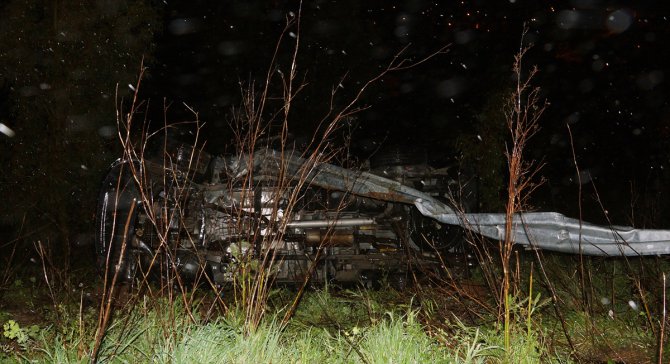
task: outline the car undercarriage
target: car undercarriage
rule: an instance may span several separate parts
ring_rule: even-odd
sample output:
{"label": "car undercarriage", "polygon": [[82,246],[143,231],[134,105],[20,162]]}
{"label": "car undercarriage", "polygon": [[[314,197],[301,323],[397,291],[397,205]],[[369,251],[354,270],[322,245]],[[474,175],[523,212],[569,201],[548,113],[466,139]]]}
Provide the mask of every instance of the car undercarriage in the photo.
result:
{"label": "car undercarriage", "polygon": [[[505,239],[506,215],[494,213],[471,213],[456,209],[454,193],[468,181],[459,180],[450,166],[437,168],[424,163],[411,163],[394,159],[366,170],[351,170],[327,163],[317,153],[299,157],[295,152],[266,149],[224,157],[213,157],[190,146],[184,145],[156,160],[127,158],[116,161],[102,184],[97,213],[96,254],[99,268],[108,274],[113,272],[123,282],[175,272],[184,280],[195,281],[204,277],[217,286],[232,282],[241,274],[264,266],[278,283],[323,282],[373,282],[384,276],[402,286],[413,268],[436,269],[463,252],[464,232],[469,231],[494,239]],[[598,226],[569,218],[557,213],[516,213],[512,223],[512,241],[528,248],[550,250],[574,254],[613,256],[666,254],[670,252],[670,231]]]}

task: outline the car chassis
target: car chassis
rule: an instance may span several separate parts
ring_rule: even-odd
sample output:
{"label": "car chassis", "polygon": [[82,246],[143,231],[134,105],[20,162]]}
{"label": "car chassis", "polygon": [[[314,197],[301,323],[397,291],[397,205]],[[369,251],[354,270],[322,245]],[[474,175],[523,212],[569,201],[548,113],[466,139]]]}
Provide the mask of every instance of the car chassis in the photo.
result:
{"label": "car chassis", "polygon": [[[120,280],[130,281],[154,273],[177,272],[181,278],[193,281],[206,276],[216,285],[231,283],[252,260],[270,269],[275,282],[298,283],[309,279],[325,282],[371,282],[385,275],[402,284],[414,266],[433,268],[444,266],[446,256],[458,254],[464,230],[497,240],[505,240],[506,215],[501,213],[464,213],[454,208],[450,194],[449,174],[442,170],[427,169],[425,165],[391,165],[375,171],[351,170],[327,163],[318,162],[318,158],[297,156],[290,152],[265,149],[233,156],[213,157],[186,145],[160,162],[127,158],[116,161],[104,181],[98,204],[96,246],[98,265],[104,272],[118,274]],[[594,225],[553,212],[515,213],[511,228],[511,241],[528,248],[597,256],[661,255],[670,253],[670,230],[644,230],[627,227]]]}

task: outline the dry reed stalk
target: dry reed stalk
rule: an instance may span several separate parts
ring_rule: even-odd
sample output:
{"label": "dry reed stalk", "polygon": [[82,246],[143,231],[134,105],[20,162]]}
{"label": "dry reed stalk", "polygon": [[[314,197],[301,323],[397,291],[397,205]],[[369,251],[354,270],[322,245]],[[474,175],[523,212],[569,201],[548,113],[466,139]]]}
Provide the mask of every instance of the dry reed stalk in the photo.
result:
{"label": "dry reed stalk", "polygon": [[500,313],[503,317],[505,340],[505,348],[509,350],[510,346],[512,299],[517,293],[512,289],[512,285],[516,286],[510,264],[514,244],[513,235],[515,220],[515,216],[526,208],[528,197],[538,185],[533,180],[540,168],[526,161],[523,154],[530,138],[534,136],[539,127],[538,122],[547,105],[546,101],[540,101],[540,89],[531,85],[532,80],[538,71],[537,67],[533,67],[525,78],[522,72],[522,60],[529,48],[523,45],[523,41],[528,28],[524,27],[519,50],[514,58],[513,73],[516,78],[515,88],[507,101],[505,113],[507,125],[510,135],[510,145],[506,152],[508,171],[505,234],[504,240],[499,242],[500,256],[503,273],[500,295],[501,309]]}

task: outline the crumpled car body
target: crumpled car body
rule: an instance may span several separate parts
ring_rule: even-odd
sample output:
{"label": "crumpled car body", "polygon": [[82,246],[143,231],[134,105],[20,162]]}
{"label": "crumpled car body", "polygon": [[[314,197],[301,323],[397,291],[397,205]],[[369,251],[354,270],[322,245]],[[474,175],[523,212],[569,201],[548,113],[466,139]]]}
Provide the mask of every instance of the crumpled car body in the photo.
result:
{"label": "crumpled car body", "polygon": [[[493,213],[462,213],[451,204],[454,180],[447,169],[434,169],[421,164],[391,164],[368,171],[352,170],[321,162],[317,153],[305,158],[292,152],[264,149],[227,157],[211,157],[186,145],[161,160],[120,160],[114,163],[103,183],[98,204],[96,247],[98,266],[107,273],[117,273],[121,281],[175,272],[182,278],[193,281],[205,277],[218,286],[233,282],[241,272],[260,267],[269,268],[275,282],[298,283],[310,279],[319,282],[370,282],[385,276],[402,285],[412,268],[437,269],[445,264],[445,258],[460,255],[465,230],[494,239],[505,239],[505,215]],[[516,214],[512,228],[512,242],[529,247],[575,254],[610,256],[654,255],[670,253],[670,232],[665,230],[639,230],[625,227],[599,226],[575,220],[553,212]]]}

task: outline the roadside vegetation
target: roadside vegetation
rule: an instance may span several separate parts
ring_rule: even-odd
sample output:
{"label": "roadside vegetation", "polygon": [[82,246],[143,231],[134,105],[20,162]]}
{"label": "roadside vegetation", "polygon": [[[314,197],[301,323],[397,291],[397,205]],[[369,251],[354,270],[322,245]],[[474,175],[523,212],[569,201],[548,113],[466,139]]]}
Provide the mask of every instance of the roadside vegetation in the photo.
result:
{"label": "roadside vegetation", "polygon": [[[272,257],[261,257],[262,266],[243,265],[231,287],[218,287],[204,278],[195,284],[183,284],[175,274],[157,283],[147,279],[148,273],[133,285],[117,285],[114,271],[102,278],[91,268],[79,270],[58,261],[59,254],[40,241],[34,243],[32,266],[15,265],[14,252],[2,258],[5,263],[0,268],[0,362],[69,363],[420,363],[621,363],[663,362],[668,360],[665,297],[667,263],[663,258],[605,259],[521,251],[509,240],[496,242],[465,234],[466,250],[474,260],[444,264],[442,272],[418,272],[412,286],[399,292],[383,279],[377,289],[316,285],[307,279],[298,288],[272,286]],[[507,150],[501,152],[507,163],[504,205],[510,232],[513,214],[527,209],[527,199],[537,185],[537,164],[524,160],[524,148],[537,129],[544,105],[531,81],[536,70],[523,73],[523,44],[513,64],[515,81],[500,120],[507,127]],[[234,121],[237,149],[252,153],[261,136],[277,131],[282,142],[288,133],[291,103],[305,84],[294,84],[299,78],[297,63],[299,34],[296,30],[291,68],[279,74],[273,62],[261,92],[244,91],[245,102]],[[347,118],[362,109],[356,102],[368,85],[387,74],[421,64],[405,62],[400,53],[382,73],[364,85],[352,101],[339,110],[329,110],[320,122],[310,150],[310,164],[324,163],[336,159],[344,148],[334,142]],[[146,139],[131,140],[131,124],[139,105],[133,101],[130,109],[118,111],[119,138],[126,156],[141,160]],[[147,212],[158,238],[166,240],[167,228]],[[280,76],[281,97],[273,98],[270,83]],[[266,111],[265,100],[284,100],[278,110]],[[288,24],[283,34],[299,28],[300,14]],[[161,240],[162,248],[171,249]]]}
{"label": "roadside vegetation", "polygon": [[[307,291],[290,321],[284,325],[280,324],[295,295],[295,290],[278,287],[269,292],[265,318],[252,331],[248,330],[244,309],[235,305],[232,291],[224,292],[224,300],[230,303],[226,311],[217,305],[218,298],[212,290],[199,289],[188,310],[181,299],[162,292],[149,293],[127,290],[118,295],[112,319],[98,352],[98,362],[215,363],[410,363],[436,362],[449,363],[521,363],[618,362],[635,363],[650,362],[659,352],[659,326],[651,327],[644,313],[636,296],[623,290],[611,293],[617,300],[612,302],[602,299],[589,310],[580,306],[574,289],[560,290],[563,316],[573,348],[569,344],[549,300],[538,286],[529,299],[529,288],[520,290],[511,309],[507,328],[498,317],[491,293],[473,278],[459,280],[460,293],[452,288],[426,285],[401,293],[387,286],[376,290],[324,286]],[[0,362],[71,363],[89,363],[96,340],[100,280],[86,281],[72,291],[61,291],[53,303],[46,293],[44,283],[39,281],[15,281],[4,293],[3,301],[15,303],[4,307],[0,315],[2,330]],[[607,268],[623,268],[616,262],[607,262]],[[660,313],[652,313],[651,322],[658,322]],[[554,278],[570,279],[566,274],[557,273]],[[558,262],[547,262],[548,267],[557,268]],[[504,339],[509,329],[509,343]]]}

